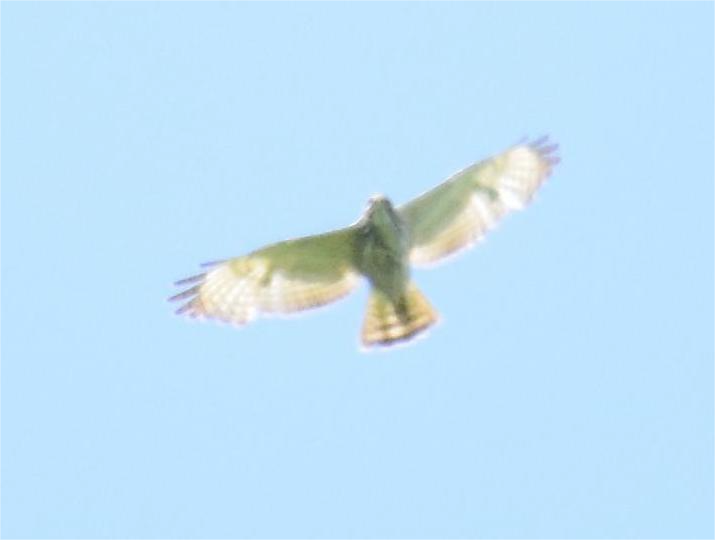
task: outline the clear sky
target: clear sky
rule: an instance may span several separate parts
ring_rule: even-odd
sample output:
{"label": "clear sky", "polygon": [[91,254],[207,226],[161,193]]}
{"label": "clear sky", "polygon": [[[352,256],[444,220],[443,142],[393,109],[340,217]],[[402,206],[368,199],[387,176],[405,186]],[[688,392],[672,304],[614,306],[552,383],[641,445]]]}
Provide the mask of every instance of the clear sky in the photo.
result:
{"label": "clear sky", "polygon": [[[387,538],[699,538],[713,536],[713,14],[713,3],[304,4],[186,3],[2,3],[2,536],[24,538],[382,537]],[[382,191],[400,204],[472,162],[500,151],[523,136],[544,133],[560,142],[563,162],[527,211],[508,217],[484,243],[446,266],[414,272],[414,279],[443,317],[439,327],[412,346],[365,356],[357,347],[368,288],[329,308],[289,320],[261,320],[241,330],[176,318],[165,298],[176,291],[171,282],[196,272],[203,261],[243,254],[269,242],[328,230],[356,221],[369,195]]]}

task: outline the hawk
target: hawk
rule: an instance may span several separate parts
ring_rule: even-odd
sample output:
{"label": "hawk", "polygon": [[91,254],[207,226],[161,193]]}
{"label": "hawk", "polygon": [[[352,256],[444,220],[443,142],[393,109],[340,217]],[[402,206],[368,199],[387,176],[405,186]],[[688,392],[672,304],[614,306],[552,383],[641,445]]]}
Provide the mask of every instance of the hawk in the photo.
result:
{"label": "hawk", "polygon": [[497,155],[474,164],[456,173],[441,184],[404,205],[395,207],[388,198],[381,195],[370,197],[366,211],[359,220],[350,226],[323,234],[279,242],[239,257],[205,264],[206,272],[177,281],[176,285],[189,287],[169,300],[186,302],[175,312],[197,318],[214,319],[241,326],[260,315],[288,314],[324,305],[346,296],[365,278],[371,287],[361,335],[363,345],[367,347],[392,344],[410,339],[423,332],[437,321],[438,315],[410,278],[410,267],[435,263],[475,243],[507,213],[525,207],[559,161],[555,153],[558,147],[543,137],[536,140],[517,144]]}

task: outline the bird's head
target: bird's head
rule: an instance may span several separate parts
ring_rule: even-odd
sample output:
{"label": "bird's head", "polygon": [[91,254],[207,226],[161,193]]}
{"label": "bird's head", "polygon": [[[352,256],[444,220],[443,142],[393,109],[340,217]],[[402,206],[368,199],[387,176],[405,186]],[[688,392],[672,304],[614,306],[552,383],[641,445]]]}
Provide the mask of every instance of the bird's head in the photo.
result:
{"label": "bird's head", "polygon": [[375,194],[368,199],[367,204],[367,213],[370,213],[388,208],[392,208],[391,202],[388,198],[381,194]]}
{"label": "bird's head", "polygon": [[377,194],[370,197],[367,202],[367,207],[365,213],[369,219],[374,219],[394,211],[391,201],[388,198],[381,194]]}
{"label": "bird's head", "polygon": [[393,223],[399,220],[395,209],[390,200],[383,195],[377,194],[369,198],[367,204],[367,208],[365,212],[365,216],[366,220],[374,224]]}

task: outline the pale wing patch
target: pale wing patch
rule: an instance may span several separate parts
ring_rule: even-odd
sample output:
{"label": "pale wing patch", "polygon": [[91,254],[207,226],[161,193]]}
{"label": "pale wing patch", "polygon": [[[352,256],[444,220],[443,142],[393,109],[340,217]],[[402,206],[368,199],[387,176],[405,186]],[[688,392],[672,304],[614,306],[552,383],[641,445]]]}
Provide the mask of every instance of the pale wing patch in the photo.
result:
{"label": "pale wing patch", "polygon": [[503,203],[509,211],[521,209],[530,202],[534,194],[550,174],[553,167],[559,160],[550,154],[557,149],[557,145],[537,145],[533,144],[518,146],[495,158],[492,164],[487,164],[483,171],[477,171],[476,182],[478,187],[492,188],[496,193],[498,201]]}
{"label": "pale wing patch", "polygon": [[360,276],[354,268],[355,230],[351,227],[323,234],[279,242],[244,256],[213,264],[207,272],[179,281],[177,285],[192,285],[189,289],[174,296],[169,300],[188,300],[176,312],[193,317],[211,318],[242,325],[261,314],[287,314],[323,305],[345,296],[357,285]]}
{"label": "pale wing patch", "polygon": [[359,275],[347,269],[335,274],[335,278],[330,280],[313,280],[290,277],[280,270],[271,267],[270,262],[257,257],[248,256],[231,260],[218,266],[205,274],[194,277],[200,283],[170,299],[175,300],[190,298],[190,300],[178,309],[177,313],[200,318],[210,318],[236,324],[245,324],[260,314],[287,314],[323,305],[336,300],[350,293],[359,281]]}
{"label": "pale wing patch", "polygon": [[431,241],[414,246],[410,252],[410,261],[414,264],[430,264],[471,245],[482,237],[488,230],[492,228],[507,210],[506,206],[497,200],[490,200],[490,196],[482,192],[476,192],[470,198],[469,204],[457,215],[442,232]]}
{"label": "pale wing patch", "polygon": [[493,158],[476,164],[457,173],[441,185],[404,206],[401,211],[412,233],[411,262],[416,265],[433,263],[471,245],[480,239],[508,212],[520,209],[530,202],[534,194],[550,174],[554,166],[560,160],[553,154],[558,145],[548,145],[543,138],[531,143],[518,145]]}

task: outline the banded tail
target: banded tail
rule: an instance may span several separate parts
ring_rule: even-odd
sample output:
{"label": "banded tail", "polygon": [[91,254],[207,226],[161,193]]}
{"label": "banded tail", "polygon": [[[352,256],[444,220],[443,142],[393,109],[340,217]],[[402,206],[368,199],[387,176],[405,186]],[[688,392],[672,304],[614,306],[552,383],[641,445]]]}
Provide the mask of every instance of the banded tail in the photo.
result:
{"label": "banded tail", "polygon": [[423,294],[418,290],[414,284],[410,282],[403,297],[397,303],[393,303],[386,295],[375,289],[371,291],[362,330],[362,341],[364,346],[369,347],[380,345],[390,345],[397,342],[409,340],[433,325],[438,319],[437,313],[431,306]]}

